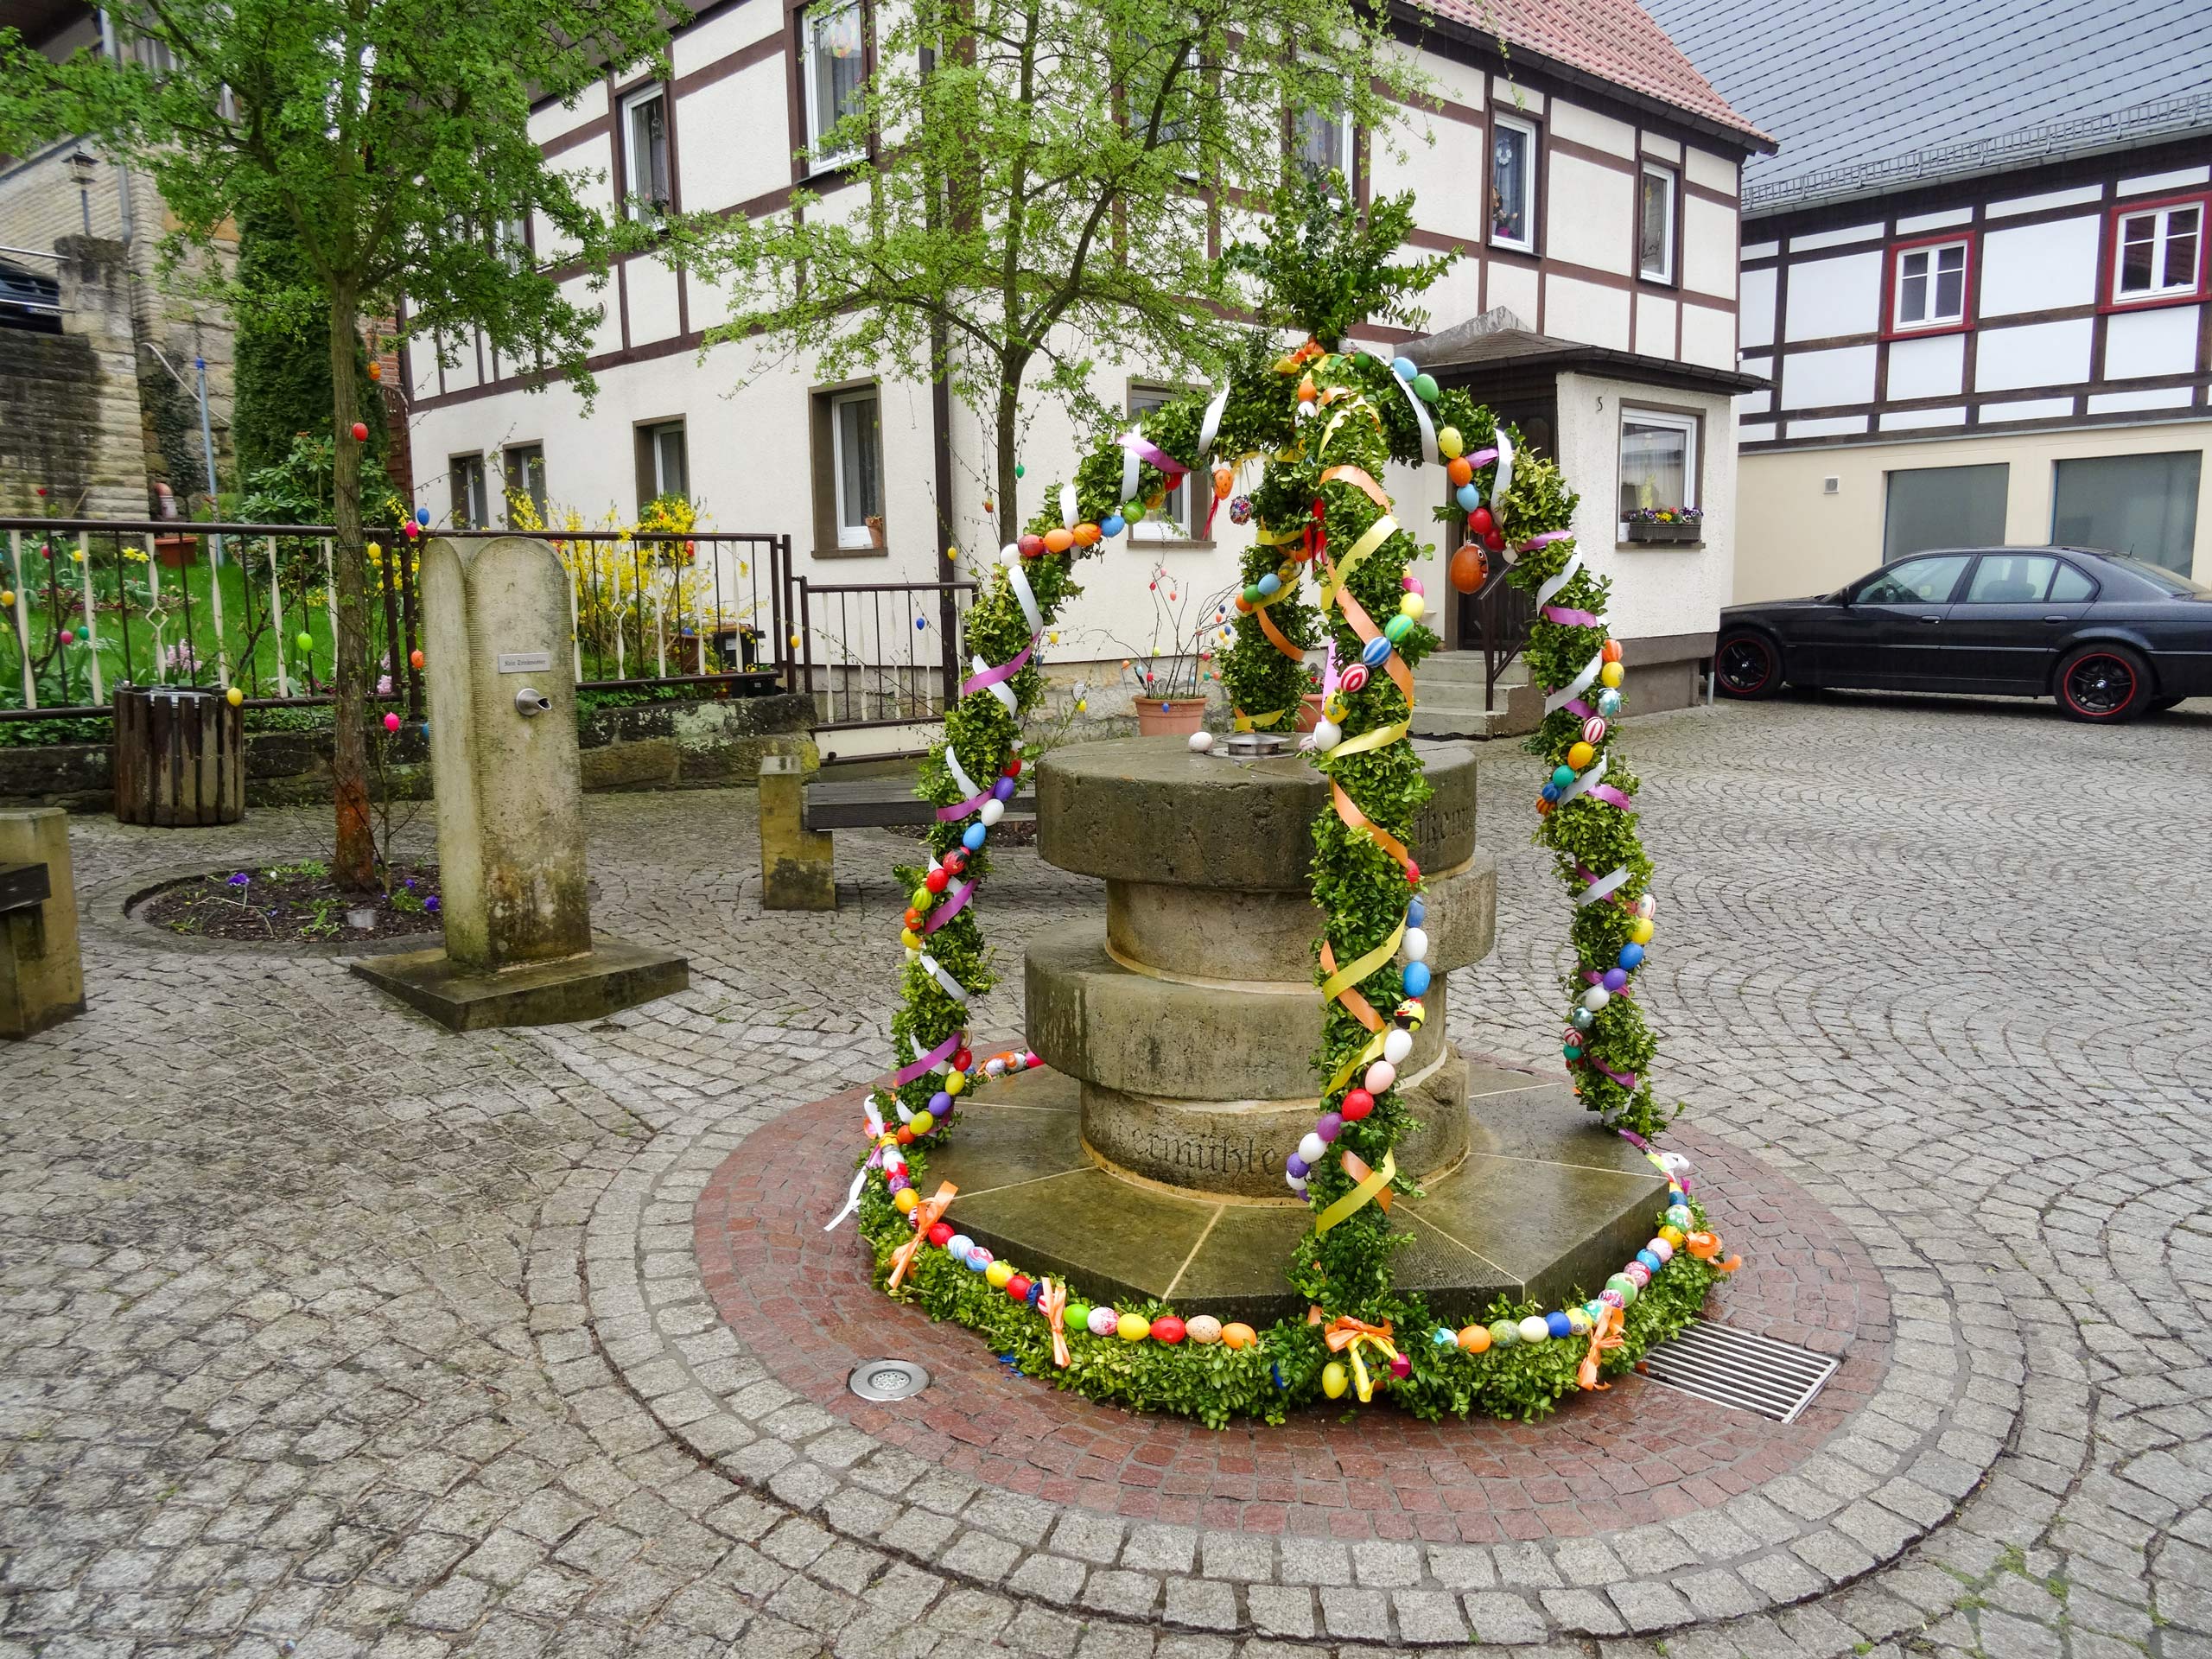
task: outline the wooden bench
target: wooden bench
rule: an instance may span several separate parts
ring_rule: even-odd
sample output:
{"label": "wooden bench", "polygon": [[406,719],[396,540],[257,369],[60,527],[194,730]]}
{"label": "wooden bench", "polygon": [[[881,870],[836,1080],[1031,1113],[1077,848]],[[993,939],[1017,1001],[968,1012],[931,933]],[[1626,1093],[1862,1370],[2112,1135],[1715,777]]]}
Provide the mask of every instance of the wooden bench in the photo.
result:
{"label": "wooden bench", "polygon": [[[760,829],[762,855],[762,905],[766,910],[835,910],[836,904],[831,830],[842,828],[925,825],[935,822],[935,807],[914,796],[910,776],[810,783],[798,757],[772,754],[762,759],[760,778]],[[1020,792],[1007,803],[1007,818],[1034,817],[1034,795]]]}

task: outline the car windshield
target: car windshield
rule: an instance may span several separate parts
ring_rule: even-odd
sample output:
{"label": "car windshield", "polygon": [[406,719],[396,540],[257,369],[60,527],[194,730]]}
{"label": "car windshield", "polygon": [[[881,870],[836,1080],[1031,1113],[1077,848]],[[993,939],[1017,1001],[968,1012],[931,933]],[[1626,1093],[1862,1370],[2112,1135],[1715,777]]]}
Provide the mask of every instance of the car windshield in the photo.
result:
{"label": "car windshield", "polygon": [[2112,564],[2151,582],[2177,597],[2212,598],[2212,589],[2174,570],[2126,555],[2103,553],[2101,556]]}

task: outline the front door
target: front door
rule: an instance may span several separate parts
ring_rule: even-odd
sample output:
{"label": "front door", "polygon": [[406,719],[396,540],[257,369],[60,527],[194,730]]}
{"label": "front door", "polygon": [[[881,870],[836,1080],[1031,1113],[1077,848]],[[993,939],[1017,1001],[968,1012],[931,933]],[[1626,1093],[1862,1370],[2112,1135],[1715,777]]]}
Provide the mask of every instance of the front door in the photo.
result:
{"label": "front door", "polygon": [[2086,611],[2097,584],[2077,567],[2047,553],[1982,553],[1959,601],[1952,607],[1945,627],[1952,671],[1963,686],[1993,692],[2040,696],[2048,690],[2059,645]]}
{"label": "front door", "polygon": [[1968,553],[1926,554],[1899,562],[1864,580],[1846,594],[1847,602],[1822,615],[1822,636],[1815,645],[1815,681],[1821,685],[1904,690],[1941,689],[1948,676],[1942,650],[1946,619],[1952,609],[1952,600],[1974,556]]}
{"label": "front door", "polygon": [[[1555,394],[1498,402],[1491,406],[1497,418],[1520,432],[1524,449],[1548,459],[1553,458],[1556,412]],[[1457,613],[1454,645],[1459,649],[1475,651],[1483,647],[1485,614],[1504,631],[1526,632],[1526,606],[1510,616],[1499,607],[1506,594],[1501,592],[1484,602],[1480,594],[1454,594]],[[1443,550],[1447,573],[1451,556],[1466,540],[1465,515],[1455,515],[1446,522]],[[1487,555],[1491,583],[1503,580],[1505,566],[1501,556]]]}

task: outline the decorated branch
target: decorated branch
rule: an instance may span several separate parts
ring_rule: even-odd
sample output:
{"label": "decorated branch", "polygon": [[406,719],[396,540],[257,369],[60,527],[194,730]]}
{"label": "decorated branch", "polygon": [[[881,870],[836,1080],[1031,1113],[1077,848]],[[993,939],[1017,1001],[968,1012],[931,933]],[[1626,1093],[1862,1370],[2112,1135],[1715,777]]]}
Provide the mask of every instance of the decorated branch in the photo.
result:
{"label": "decorated branch", "polygon": [[[1222,1422],[1238,1414],[1273,1418],[1315,1398],[1389,1396],[1415,1414],[1539,1414],[1574,1388],[1597,1388],[1695,1314],[1713,1279],[1732,1266],[1690,1194],[1687,1160],[1646,1151],[1670,1182],[1651,1240],[1594,1294],[1554,1308],[1498,1300],[1485,1319],[1453,1331],[1392,1288],[1392,1196],[1414,1191],[1394,1157],[1412,1122],[1395,1074],[1412,1048],[1430,983],[1421,872],[1409,836],[1429,789],[1410,736],[1414,665],[1437,644],[1414,562],[1426,550],[1397,518],[1380,478],[1390,461],[1443,470],[1446,520],[1464,518],[1471,542],[1453,559],[1454,586],[1479,588],[1487,555],[1520,554],[1516,580],[1547,583],[1535,672],[1556,695],[1542,736],[1561,748],[1543,831],[1567,865],[1621,874],[1574,918],[1578,959],[1592,975],[1587,1046],[1567,1046],[1586,1098],[1630,1129],[1648,1128],[1648,1092],[1631,1093],[1651,1046],[1627,992],[1649,923],[1635,911],[1649,872],[1633,836],[1628,779],[1599,753],[1612,713],[1567,713],[1595,683],[1618,711],[1618,665],[1605,656],[1602,585],[1582,569],[1567,531],[1575,502],[1550,462],[1524,454],[1490,413],[1408,360],[1353,348],[1343,337],[1354,321],[1418,321],[1409,303],[1446,264],[1391,264],[1411,221],[1410,197],[1380,202],[1364,215],[1312,191],[1278,211],[1267,246],[1238,250],[1234,262],[1262,282],[1264,320],[1307,333],[1293,352],[1254,348],[1224,387],[1176,398],[1097,443],[998,561],[963,626],[964,684],[916,786],[935,810],[925,864],[903,867],[905,968],[893,1032],[897,1063],[867,1105],[868,1144],[850,1194],[886,1288],[980,1331],[1024,1369],[1094,1397]],[[1020,723],[1044,692],[1037,654],[1076,586],[1073,563],[1122,535],[1183,478],[1254,531],[1222,676],[1239,728],[1288,730],[1323,650],[1323,715],[1308,744],[1330,793],[1313,830],[1313,896],[1325,918],[1313,970],[1325,1012],[1314,1062],[1320,1113],[1285,1171],[1313,1219],[1286,1271],[1311,1310],[1263,1332],[1161,1306],[1093,1304],[1077,1286],[1024,1272],[959,1231],[950,1183],[929,1189],[927,1154],[971,1090],[1037,1062],[1024,1052],[980,1059],[968,1045],[968,1006],[996,983],[977,915],[991,870],[989,841],[1022,772]],[[1596,1096],[1593,1077],[1622,1092],[1630,1107]]]}

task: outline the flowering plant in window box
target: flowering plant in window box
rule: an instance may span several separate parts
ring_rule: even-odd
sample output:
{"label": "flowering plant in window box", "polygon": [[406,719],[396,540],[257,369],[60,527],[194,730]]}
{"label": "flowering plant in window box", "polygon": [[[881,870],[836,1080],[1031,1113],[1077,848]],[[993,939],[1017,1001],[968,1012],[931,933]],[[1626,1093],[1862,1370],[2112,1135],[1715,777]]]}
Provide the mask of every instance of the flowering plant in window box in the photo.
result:
{"label": "flowering plant in window box", "polygon": [[1658,508],[1646,507],[1630,510],[1623,515],[1628,542],[1694,543],[1701,540],[1702,511],[1694,508]]}

